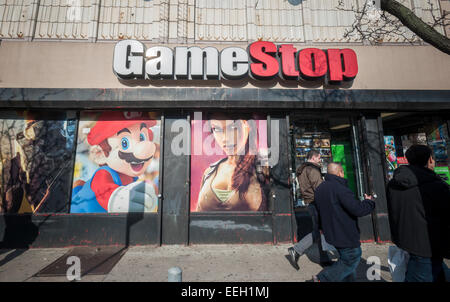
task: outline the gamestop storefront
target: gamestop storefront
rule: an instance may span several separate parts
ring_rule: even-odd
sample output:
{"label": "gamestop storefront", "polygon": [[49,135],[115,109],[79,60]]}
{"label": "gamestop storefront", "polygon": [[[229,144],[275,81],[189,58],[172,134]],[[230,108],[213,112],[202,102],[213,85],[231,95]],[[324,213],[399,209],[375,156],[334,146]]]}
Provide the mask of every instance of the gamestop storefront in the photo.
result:
{"label": "gamestop storefront", "polygon": [[294,171],[311,148],[321,152],[323,172],[330,161],[342,162],[351,188],[359,198],[365,193],[376,193],[377,208],[372,214],[360,219],[361,241],[390,241],[384,186],[395,167],[402,163],[404,150],[412,143],[422,142],[430,145],[440,159],[439,170],[444,178],[448,170],[448,129],[450,117],[449,59],[430,47],[387,46],[378,48],[366,46],[318,46],[283,44],[261,41],[248,44],[148,45],[135,40],[124,40],[117,43],[4,42],[0,43],[1,159],[0,206],[4,247],[24,246],[47,247],[82,245],[112,245],[234,243],[266,243],[293,242],[310,231],[311,223],[299,196]]}

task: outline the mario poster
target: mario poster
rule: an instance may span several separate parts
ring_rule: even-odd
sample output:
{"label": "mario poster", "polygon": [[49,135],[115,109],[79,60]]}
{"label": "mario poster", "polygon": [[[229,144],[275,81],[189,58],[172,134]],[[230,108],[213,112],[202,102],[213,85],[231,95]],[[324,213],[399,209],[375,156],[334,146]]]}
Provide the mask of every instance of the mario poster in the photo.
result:
{"label": "mario poster", "polygon": [[106,111],[102,112],[81,112],[78,137],[70,213],[77,213],[152,212],[157,212],[158,206],[159,153],[160,120],[156,113],[119,111]]}

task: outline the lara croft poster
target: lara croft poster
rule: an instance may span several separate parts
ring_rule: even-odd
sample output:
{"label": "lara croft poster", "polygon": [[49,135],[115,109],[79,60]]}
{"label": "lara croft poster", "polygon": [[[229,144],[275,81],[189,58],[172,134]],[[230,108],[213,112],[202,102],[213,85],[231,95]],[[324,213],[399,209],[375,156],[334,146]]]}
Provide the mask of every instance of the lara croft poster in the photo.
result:
{"label": "lara croft poster", "polygon": [[192,119],[191,130],[192,141],[191,148],[191,212],[229,211],[268,211],[269,169],[267,159],[267,121],[259,116],[236,116],[219,113],[203,113],[202,119]]}

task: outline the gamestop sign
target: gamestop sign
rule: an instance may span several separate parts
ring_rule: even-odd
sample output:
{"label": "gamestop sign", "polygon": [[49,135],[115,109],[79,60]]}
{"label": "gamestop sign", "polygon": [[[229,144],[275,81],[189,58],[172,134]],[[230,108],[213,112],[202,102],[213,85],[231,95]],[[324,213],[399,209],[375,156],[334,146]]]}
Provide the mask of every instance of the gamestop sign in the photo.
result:
{"label": "gamestop sign", "polygon": [[276,45],[270,42],[262,41],[254,42],[245,49],[237,47],[229,47],[219,51],[213,47],[177,47],[173,49],[162,46],[156,46],[147,49],[141,42],[134,40],[124,40],[117,43],[114,48],[113,71],[119,79],[176,79],[216,80],[225,79],[229,80],[245,78],[249,76],[255,79],[264,80],[279,77],[284,80],[299,80],[314,81],[323,80],[330,84],[338,84],[344,81],[352,81],[358,73],[357,55],[352,49],[329,49],[325,50],[314,48],[297,49],[291,44]]}

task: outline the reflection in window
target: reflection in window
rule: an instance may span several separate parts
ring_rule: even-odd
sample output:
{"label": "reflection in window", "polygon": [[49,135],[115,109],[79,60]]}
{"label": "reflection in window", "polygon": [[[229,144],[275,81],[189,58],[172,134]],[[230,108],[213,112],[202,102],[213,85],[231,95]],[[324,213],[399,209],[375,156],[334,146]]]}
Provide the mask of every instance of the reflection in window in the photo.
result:
{"label": "reflection in window", "polygon": [[74,112],[56,113],[42,113],[27,111],[9,112],[0,112],[0,169],[1,173],[0,186],[0,213],[43,213],[68,212],[69,189],[73,162],[72,157],[77,123]]}

